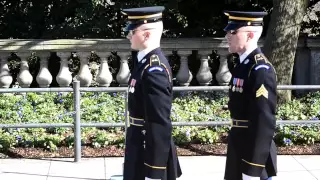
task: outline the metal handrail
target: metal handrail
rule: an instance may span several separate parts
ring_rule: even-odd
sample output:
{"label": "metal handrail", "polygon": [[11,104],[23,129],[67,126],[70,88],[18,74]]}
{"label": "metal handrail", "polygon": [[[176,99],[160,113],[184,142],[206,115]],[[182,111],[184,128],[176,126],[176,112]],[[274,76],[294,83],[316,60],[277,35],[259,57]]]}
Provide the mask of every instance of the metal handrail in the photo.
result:
{"label": "metal handrail", "polygon": [[[0,128],[44,128],[57,127],[74,128],[74,162],[79,162],[81,159],[81,127],[125,127],[125,132],[127,129],[127,116],[125,116],[125,123],[80,123],[81,116],[80,111],[80,100],[81,92],[125,92],[125,114],[127,114],[128,108],[128,87],[80,87],[80,81],[73,81],[73,87],[43,88],[16,88],[0,89],[0,93],[10,93],[33,92],[73,92],[74,106],[74,112],[72,112],[74,119],[74,123],[28,123],[6,124],[0,124]],[[172,122],[172,126],[226,126],[230,125],[230,121],[226,119],[225,121],[218,121],[184,122]],[[222,91],[230,89],[228,86],[200,86],[178,87],[173,87],[173,91]],[[320,85],[278,85],[277,88],[279,90],[320,90]],[[277,120],[277,125],[299,125],[304,124],[309,125],[313,125],[315,124],[320,125],[320,120]]]}

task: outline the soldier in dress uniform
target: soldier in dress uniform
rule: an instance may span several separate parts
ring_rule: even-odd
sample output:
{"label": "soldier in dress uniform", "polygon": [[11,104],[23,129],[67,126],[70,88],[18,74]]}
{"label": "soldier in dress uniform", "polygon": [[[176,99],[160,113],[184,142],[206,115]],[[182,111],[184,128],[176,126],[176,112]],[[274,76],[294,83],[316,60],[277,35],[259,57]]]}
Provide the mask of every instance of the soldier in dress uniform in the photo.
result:
{"label": "soldier in dress uniform", "polygon": [[277,97],[276,92],[276,73],[272,65],[267,59],[257,44],[263,29],[263,17],[268,13],[262,12],[252,12],[224,11],[228,18],[228,23],[225,29],[229,47],[229,53],[238,53],[240,62],[234,68],[232,74],[232,78],[229,85],[229,100],[228,105],[232,120],[232,127],[229,133],[226,165],[225,174],[225,180],[263,180],[270,179],[277,174],[277,163],[276,165],[277,154],[276,147],[273,138],[276,126],[276,121],[275,117]]}
{"label": "soldier in dress uniform", "polygon": [[164,7],[160,6],[148,7],[124,9],[123,14],[127,15],[128,23],[126,30],[128,33],[127,37],[131,43],[131,48],[138,51],[137,58],[132,58],[137,61],[134,67],[129,80],[129,95],[128,99],[129,123],[126,136],[124,171],[123,176],[124,180],[148,180],[152,179],[161,180],[174,180],[182,174],[172,136],[172,125],[170,117],[172,102],[173,87],[172,80],[172,74],[170,66],[160,47],[161,36],[163,31],[162,14]]}

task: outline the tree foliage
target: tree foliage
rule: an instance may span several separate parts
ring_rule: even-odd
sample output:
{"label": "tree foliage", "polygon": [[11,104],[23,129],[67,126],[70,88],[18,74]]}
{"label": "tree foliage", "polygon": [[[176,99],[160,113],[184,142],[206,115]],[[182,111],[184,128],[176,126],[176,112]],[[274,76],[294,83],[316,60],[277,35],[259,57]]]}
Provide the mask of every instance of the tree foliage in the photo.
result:
{"label": "tree foliage", "polygon": [[302,32],[307,34],[310,36],[316,36],[320,34],[320,24],[319,26],[320,20],[320,0],[319,2],[313,1],[311,1],[308,8],[303,20],[304,22],[302,25]]}
{"label": "tree foliage", "polygon": [[[264,10],[271,13],[272,7],[272,1],[268,0],[240,0],[236,1],[232,0],[219,1],[219,3],[208,0],[199,1],[195,0],[132,0],[46,0],[39,1],[33,0],[5,0],[0,2],[0,38],[39,39],[80,38],[124,38],[125,36],[122,30],[125,25],[125,20],[121,12],[121,8],[161,5],[166,7],[164,19],[165,27],[164,37],[219,37],[224,36],[223,28],[226,24],[227,20],[223,13],[224,9],[233,10]],[[302,31],[306,30],[313,35],[319,34],[319,27],[317,26],[319,14],[319,8],[313,6],[315,2],[311,1],[309,13],[305,18]],[[265,20],[268,25],[270,15]]]}

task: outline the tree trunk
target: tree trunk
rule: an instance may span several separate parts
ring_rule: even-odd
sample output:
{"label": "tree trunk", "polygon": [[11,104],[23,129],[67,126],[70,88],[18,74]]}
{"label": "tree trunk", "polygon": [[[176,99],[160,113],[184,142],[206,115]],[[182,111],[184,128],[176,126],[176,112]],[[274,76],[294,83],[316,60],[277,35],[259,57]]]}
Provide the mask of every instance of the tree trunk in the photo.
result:
{"label": "tree trunk", "polygon": [[[274,66],[277,74],[277,84],[282,85],[291,85],[292,75],[295,56],[299,35],[300,30],[302,21],[305,14],[308,6],[309,0],[273,0],[273,10],[271,16],[271,18],[263,48],[265,55]],[[282,91],[278,91],[279,95],[279,103],[287,102],[291,100],[291,90]]]}

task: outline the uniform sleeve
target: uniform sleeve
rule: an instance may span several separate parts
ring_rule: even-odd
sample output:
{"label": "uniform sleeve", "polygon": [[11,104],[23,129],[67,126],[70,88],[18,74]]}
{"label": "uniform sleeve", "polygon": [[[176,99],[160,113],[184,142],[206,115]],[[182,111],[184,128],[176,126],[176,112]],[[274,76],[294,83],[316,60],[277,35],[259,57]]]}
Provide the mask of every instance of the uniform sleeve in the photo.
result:
{"label": "uniform sleeve", "polygon": [[247,150],[242,160],[243,166],[243,173],[247,175],[252,176],[260,177],[262,171],[265,166],[268,157],[270,153],[270,149],[272,142],[276,126],[276,121],[275,117],[276,105],[277,98],[276,97],[276,76],[274,71],[272,67],[269,65],[262,64],[264,65],[257,65],[251,72],[249,79],[252,86],[252,91],[250,97],[249,110],[250,108],[249,123],[250,121],[248,132],[248,146],[243,148]]}
{"label": "uniform sleeve", "polygon": [[172,99],[170,86],[167,74],[166,75],[165,69],[160,66],[156,66],[145,70],[142,79],[143,85],[143,99],[145,107],[145,125],[146,131],[145,138],[146,136],[145,149],[145,159],[146,177],[157,179],[161,179],[165,172],[169,155],[171,141],[171,137],[172,127],[170,119],[171,103]]}

